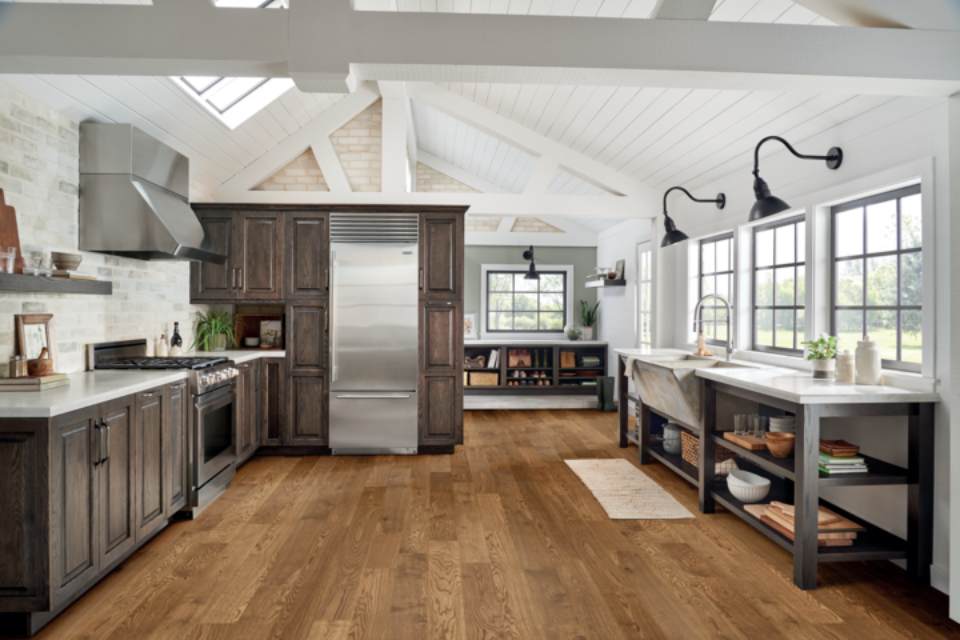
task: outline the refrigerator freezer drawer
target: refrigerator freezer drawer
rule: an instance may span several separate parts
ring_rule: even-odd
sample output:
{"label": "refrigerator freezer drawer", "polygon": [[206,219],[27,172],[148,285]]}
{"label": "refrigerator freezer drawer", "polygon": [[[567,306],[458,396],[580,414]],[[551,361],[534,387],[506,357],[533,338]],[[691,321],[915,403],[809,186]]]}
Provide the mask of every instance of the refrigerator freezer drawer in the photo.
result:
{"label": "refrigerator freezer drawer", "polygon": [[334,455],[399,454],[416,454],[418,439],[418,409],[416,392],[397,392],[375,391],[371,392],[331,391],[329,401],[330,423],[330,447]]}

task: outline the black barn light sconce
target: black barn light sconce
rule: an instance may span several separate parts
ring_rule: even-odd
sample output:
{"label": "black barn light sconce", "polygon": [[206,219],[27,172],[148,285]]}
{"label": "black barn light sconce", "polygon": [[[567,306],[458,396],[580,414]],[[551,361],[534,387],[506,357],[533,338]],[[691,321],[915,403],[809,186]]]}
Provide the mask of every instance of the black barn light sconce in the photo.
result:
{"label": "black barn light sconce", "polygon": [[754,152],[754,166],[753,170],[754,180],[753,186],[756,199],[749,216],[750,221],[756,221],[790,209],[790,205],[783,200],[771,194],[769,186],[759,175],[759,152],[762,145],[768,141],[773,140],[779,141],[797,158],[809,160],[824,160],[828,169],[835,170],[841,166],[843,159],[842,149],[838,147],[829,148],[827,155],[808,155],[797,152],[784,138],[777,136],[766,136],[756,146]]}
{"label": "black barn light sconce", "polygon": [[539,280],[539,273],[537,272],[534,260],[534,247],[530,246],[523,254],[523,259],[529,261],[529,267],[527,272],[524,277],[526,280]]}
{"label": "black barn light sconce", "polygon": [[673,186],[666,191],[663,196],[663,209],[665,233],[660,247],[665,247],[688,240],[688,235],[678,229],[673,219],[669,216],[667,206],[667,198],[670,193],[676,190],[683,192],[690,200],[699,203],[714,203],[719,211],[725,208],[726,201],[726,197],[724,193],[719,193],[715,199],[700,199],[695,197],[687,190],[680,186]]}

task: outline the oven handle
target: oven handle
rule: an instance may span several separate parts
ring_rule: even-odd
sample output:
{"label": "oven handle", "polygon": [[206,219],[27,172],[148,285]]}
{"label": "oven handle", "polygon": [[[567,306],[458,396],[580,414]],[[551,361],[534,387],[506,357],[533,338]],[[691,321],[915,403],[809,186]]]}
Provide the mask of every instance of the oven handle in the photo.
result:
{"label": "oven handle", "polygon": [[412,394],[408,393],[345,393],[343,394],[335,394],[335,399],[358,400],[385,400],[408,399],[412,397]]}
{"label": "oven handle", "polygon": [[235,383],[232,383],[205,394],[198,395],[195,400],[195,405],[197,409],[207,409],[212,405],[224,399],[233,400]]}

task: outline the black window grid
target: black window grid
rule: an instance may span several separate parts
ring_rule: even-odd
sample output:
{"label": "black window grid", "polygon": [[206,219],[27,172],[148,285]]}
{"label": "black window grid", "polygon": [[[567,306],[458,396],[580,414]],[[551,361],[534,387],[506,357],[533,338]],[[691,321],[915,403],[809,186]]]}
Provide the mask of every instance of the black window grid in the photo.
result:
{"label": "black window grid", "polygon": [[[757,226],[753,230],[751,294],[753,322],[752,336],[753,350],[791,355],[797,355],[802,353],[803,336],[798,331],[798,320],[800,313],[804,314],[804,328],[809,320],[806,316],[805,301],[800,298],[797,285],[800,269],[805,269],[806,262],[796,260],[800,253],[801,243],[805,243],[805,235],[798,233],[798,226],[805,221],[805,215],[800,215]],[[788,226],[794,226],[794,261],[778,263],[776,248],[776,229]],[[778,304],[776,298],[776,271],[785,268],[793,270],[794,298],[792,305]],[[772,264],[759,268],[757,257],[757,234],[767,231],[773,231]],[[778,345],[776,337],[777,333],[777,311],[793,313],[793,328],[790,346]],[[757,275],[764,271],[770,271],[773,285],[773,298],[771,305],[761,305],[757,303]],[[759,331],[758,314],[761,310],[765,311],[770,310],[773,346],[759,344],[758,337]],[[804,272],[805,291],[807,286],[805,270]]]}
{"label": "black window grid", "polygon": [[[566,323],[567,313],[566,302],[567,284],[567,271],[538,271],[541,278],[538,282],[537,291],[517,291],[515,287],[516,276],[522,276],[526,274],[526,270],[492,270],[486,272],[486,316],[484,320],[487,333],[537,333],[554,334],[562,332],[564,328],[556,329],[540,329],[540,313],[559,314],[562,318],[562,322]],[[524,294],[537,293],[537,309],[517,311],[515,302],[517,293]],[[509,294],[513,296],[510,311],[497,311],[492,308],[490,302],[490,294]],[[537,313],[537,329],[516,329],[515,313]],[[562,279],[562,286],[560,291],[540,291],[540,285],[544,275],[559,275]],[[493,291],[490,285],[491,280],[494,275],[511,275],[511,291]],[[510,313],[512,329],[494,329],[491,320],[493,313]],[[542,294],[559,294],[561,298],[561,310],[548,310],[542,309]]]}
{"label": "black window grid", "polygon": [[[731,307],[731,314],[734,307],[733,292],[735,284],[735,265],[734,236],[732,232],[701,239],[698,248],[698,301],[704,297],[704,279],[708,277],[714,277],[715,284],[718,276],[726,276],[729,284],[726,298]],[[726,313],[726,308],[719,304],[713,298],[713,304],[704,304],[701,308],[704,318],[701,328],[707,344],[716,345],[726,344],[726,342],[715,338],[721,325],[726,329],[727,324],[726,319],[718,320],[717,313]],[[703,259],[704,247],[709,244],[717,245],[725,240],[729,240],[729,270],[715,270],[705,273]],[[732,317],[729,330],[733,333]],[[715,250],[714,265],[717,263]],[[705,317],[709,311],[709,318]],[[732,339],[729,334],[727,340]]]}

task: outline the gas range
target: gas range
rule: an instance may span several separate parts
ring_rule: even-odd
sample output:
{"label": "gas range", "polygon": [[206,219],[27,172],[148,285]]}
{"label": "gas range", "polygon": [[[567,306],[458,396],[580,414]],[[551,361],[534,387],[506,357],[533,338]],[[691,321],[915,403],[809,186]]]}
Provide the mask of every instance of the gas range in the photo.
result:
{"label": "gas range", "polygon": [[232,383],[239,373],[233,362],[227,358],[218,356],[160,357],[146,356],[147,340],[131,340],[127,341],[95,344],[88,346],[88,368],[98,370],[187,370],[192,392],[196,395],[207,393]]}

